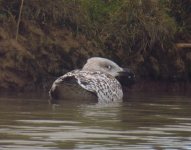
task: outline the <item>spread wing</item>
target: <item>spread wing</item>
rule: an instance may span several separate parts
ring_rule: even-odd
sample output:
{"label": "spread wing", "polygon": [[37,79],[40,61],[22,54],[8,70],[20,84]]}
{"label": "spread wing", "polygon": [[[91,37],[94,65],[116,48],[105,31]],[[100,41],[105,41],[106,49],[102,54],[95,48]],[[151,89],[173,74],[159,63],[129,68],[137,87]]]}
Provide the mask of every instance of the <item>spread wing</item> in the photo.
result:
{"label": "spread wing", "polygon": [[100,102],[106,102],[117,101],[122,100],[123,94],[122,89],[120,84],[115,78],[108,74],[103,73],[98,71],[94,72],[86,71],[81,71],[76,75],[76,79],[77,79],[80,86],[85,89],[89,91],[93,92],[97,94],[98,100]]}
{"label": "spread wing", "polygon": [[[122,89],[120,84],[115,78],[108,74],[103,73],[98,71],[94,72],[88,71],[87,71],[76,70],[69,72],[59,78],[54,82],[52,87],[50,91],[50,96],[57,99],[62,96],[62,97],[66,97],[66,92],[63,91],[68,91],[67,94],[69,92],[71,96],[77,94],[75,93],[80,93],[76,98],[78,99],[85,96],[84,92],[86,91],[86,93],[93,95],[97,95],[98,101],[101,102],[105,102],[118,101],[122,100],[123,94]],[[75,92],[72,87],[75,86]],[[65,89],[68,88],[68,90]]]}
{"label": "spread wing", "polygon": [[61,103],[60,99],[65,100],[70,100],[79,102],[80,101],[92,102],[93,101],[97,102],[97,95],[92,92],[88,91],[80,86],[77,80],[74,75],[75,74],[65,74],[57,79],[53,84],[49,92],[50,98],[51,96],[50,103],[54,104],[57,103]]}

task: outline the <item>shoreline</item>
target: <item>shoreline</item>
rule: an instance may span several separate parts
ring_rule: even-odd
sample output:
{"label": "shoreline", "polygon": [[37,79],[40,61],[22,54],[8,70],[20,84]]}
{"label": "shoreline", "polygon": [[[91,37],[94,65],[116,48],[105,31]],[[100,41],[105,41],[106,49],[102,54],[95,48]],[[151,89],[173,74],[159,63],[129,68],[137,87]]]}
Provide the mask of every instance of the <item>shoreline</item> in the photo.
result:
{"label": "shoreline", "polygon": [[[123,88],[124,93],[128,92],[126,93],[132,92],[130,93],[137,92],[177,92],[189,94],[191,90],[191,82],[187,81],[188,82],[182,81],[178,81],[174,82],[170,81],[162,81],[146,80],[142,80],[144,79],[136,81],[134,84],[133,84],[127,87],[123,87]],[[18,89],[12,89],[2,88],[0,89],[0,93],[1,95],[5,93],[13,93],[10,95],[14,95],[28,93],[35,93],[44,95],[46,92],[48,96],[48,93],[49,89],[50,89],[53,82],[48,81],[50,82],[39,85],[41,86],[36,86],[32,85],[31,87],[21,88],[23,89],[16,88]]]}
{"label": "shoreline", "polygon": [[134,85],[133,84],[131,88],[128,89],[131,91],[153,91],[170,92],[190,92],[191,90],[191,82],[187,81],[186,82],[184,81],[175,81],[177,82],[169,81],[161,81],[145,80],[139,80],[141,81],[137,81]]}

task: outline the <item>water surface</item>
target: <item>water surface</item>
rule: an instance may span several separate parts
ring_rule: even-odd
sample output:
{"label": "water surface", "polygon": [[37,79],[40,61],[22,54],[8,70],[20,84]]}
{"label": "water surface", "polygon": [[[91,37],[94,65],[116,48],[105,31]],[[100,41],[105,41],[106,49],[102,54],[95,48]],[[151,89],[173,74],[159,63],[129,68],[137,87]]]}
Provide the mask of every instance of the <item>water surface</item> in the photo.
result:
{"label": "water surface", "polygon": [[191,99],[191,95],[178,93],[166,93],[162,92],[148,93],[132,92],[125,98],[125,102],[117,104],[109,104],[101,105],[93,103],[91,104],[74,103],[66,101],[59,106],[52,106],[48,104],[48,100],[46,96],[38,95],[34,93],[17,95],[17,96],[5,95],[0,97],[0,150],[48,150],[69,149],[108,150],[140,150],[163,150],[161,149],[170,150],[191,150]]}

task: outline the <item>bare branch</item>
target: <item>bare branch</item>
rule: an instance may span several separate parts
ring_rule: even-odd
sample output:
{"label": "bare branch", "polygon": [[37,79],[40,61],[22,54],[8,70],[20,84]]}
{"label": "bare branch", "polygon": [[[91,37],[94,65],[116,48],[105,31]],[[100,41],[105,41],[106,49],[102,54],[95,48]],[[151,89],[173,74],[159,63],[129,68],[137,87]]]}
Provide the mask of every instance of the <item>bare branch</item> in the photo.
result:
{"label": "bare branch", "polygon": [[21,0],[20,10],[19,11],[19,15],[17,23],[16,36],[16,41],[18,38],[19,28],[21,17],[22,11],[24,0]]}

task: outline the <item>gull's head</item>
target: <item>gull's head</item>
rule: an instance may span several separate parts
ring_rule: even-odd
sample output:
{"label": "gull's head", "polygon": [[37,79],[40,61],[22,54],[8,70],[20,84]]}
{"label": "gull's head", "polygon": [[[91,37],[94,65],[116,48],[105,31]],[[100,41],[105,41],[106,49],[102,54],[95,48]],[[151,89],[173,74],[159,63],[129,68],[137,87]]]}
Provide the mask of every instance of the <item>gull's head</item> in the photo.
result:
{"label": "gull's head", "polygon": [[129,69],[127,68],[123,68],[118,65],[114,62],[108,59],[99,57],[93,57],[89,59],[88,59],[86,63],[82,69],[82,70],[95,71],[99,71],[112,75],[112,76],[117,78],[121,84],[125,85],[129,85],[130,83],[130,82],[134,81],[135,77],[134,73]]}
{"label": "gull's head", "polygon": [[120,74],[118,73],[123,71],[123,68],[119,67],[116,63],[108,59],[99,57],[93,57],[89,59],[88,59],[86,64],[84,66],[82,70],[95,71],[100,71],[111,75],[115,77],[119,75]]}

